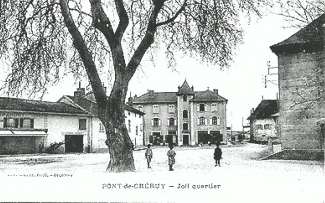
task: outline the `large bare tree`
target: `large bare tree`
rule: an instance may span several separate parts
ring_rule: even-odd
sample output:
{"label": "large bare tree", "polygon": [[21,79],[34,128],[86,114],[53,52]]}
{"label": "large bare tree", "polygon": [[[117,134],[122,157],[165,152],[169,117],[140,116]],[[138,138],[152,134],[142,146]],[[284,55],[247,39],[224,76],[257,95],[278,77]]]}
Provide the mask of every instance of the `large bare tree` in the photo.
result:
{"label": "large bare tree", "polygon": [[[124,104],[126,97],[129,83],[139,66],[143,58],[155,41],[162,48],[166,49],[166,54],[172,63],[175,51],[201,58],[203,62],[213,63],[220,67],[228,66],[232,58],[234,48],[242,39],[240,16],[260,15],[260,9],[268,0],[117,0],[111,1],[91,0],[87,2],[80,0],[0,0],[0,55],[3,62],[10,68],[3,86],[12,94],[18,95],[23,91],[35,95],[39,93],[44,94],[47,87],[56,83],[68,72],[78,75],[85,70],[98,105],[99,118],[105,126],[107,137],[106,143],[109,149],[110,161],[107,169],[112,172],[131,171],[135,170],[132,149],[132,143],[128,135],[124,119]],[[112,77],[114,82],[110,93],[106,95],[101,79],[102,68],[107,71],[107,62],[109,58],[113,63]]]}

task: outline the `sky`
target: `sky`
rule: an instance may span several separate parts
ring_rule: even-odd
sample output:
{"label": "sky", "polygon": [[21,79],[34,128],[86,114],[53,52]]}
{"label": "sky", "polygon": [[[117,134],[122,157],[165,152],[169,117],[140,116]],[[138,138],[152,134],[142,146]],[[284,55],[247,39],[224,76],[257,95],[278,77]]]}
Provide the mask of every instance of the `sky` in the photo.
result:
{"label": "sky", "polygon": [[[167,67],[166,59],[162,57],[153,64],[145,59],[142,62],[142,67],[136,73],[130,82],[129,89],[129,94],[138,96],[146,93],[148,89],[156,91],[177,91],[177,87],[181,85],[186,79],[190,86],[193,85],[196,92],[208,89],[218,89],[220,95],[228,99],[227,110],[227,126],[235,130],[242,130],[242,123],[247,124],[247,118],[250,113],[250,109],[255,108],[262,99],[276,99],[276,95],[278,90],[276,85],[267,82],[267,89],[264,84],[264,77],[267,73],[268,68],[267,61],[270,61],[271,67],[277,67],[277,58],[268,47],[287,38],[297,30],[285,28],[286,25],[279,16],[270,14],[260,19],[253,19],[249,25],[244,25],[244,34],[243,43],[238,46],[234,57],[234,61],[228,69],[221,70],[217,67],[201,63],[200,61],[186,56],[178,56],[175,70]],[[72,95],[78,85],[70,78],[65,78],[56,86],[51,87],[43,99],[47,101],[56,101],[63,95]],[[276,75],[267,77],[272,80],[277,80]]]}

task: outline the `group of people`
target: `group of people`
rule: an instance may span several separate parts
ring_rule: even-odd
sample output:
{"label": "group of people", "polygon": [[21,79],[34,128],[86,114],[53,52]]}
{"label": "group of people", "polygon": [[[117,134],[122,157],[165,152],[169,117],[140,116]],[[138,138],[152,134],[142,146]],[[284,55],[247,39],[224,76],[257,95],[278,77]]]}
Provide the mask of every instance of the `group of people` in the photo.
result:
{"label": "group of people", "polygon": [[[174,146],[173,144],[169,144],[169,149],[167,153],[169,169],[169,171],[173,171],[173,165],[175,164],[175,160],[176,152],[173,150]],[[218,143],[214,151],[215,166],[221,166],[220,164],[220,160],[222,157],[222,151]],[[153,156],[153,152],[149,143],[145,152],[145,157],[147,161],[147,167],[150,168],[151,168],[150,164]]]}

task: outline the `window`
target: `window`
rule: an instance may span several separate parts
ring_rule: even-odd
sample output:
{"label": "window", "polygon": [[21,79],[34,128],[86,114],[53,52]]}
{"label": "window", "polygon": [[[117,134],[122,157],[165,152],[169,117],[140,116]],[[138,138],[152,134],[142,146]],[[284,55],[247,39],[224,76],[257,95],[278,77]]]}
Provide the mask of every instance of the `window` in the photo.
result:
{"label": "window", "polygon": [[34,128],[34,119],[28,118],[21,118],[20,121],[20,127],[23,128]]}
{"label": "window", "polygon": [[131,114],[128,110],[128,114],[130,117]]}
{"label": "window", "polygon": [[158,127],[159,125],[159,118],[154,118],[153,121],[153,125],[154,127]]}
{"label": "window", "polygon": [[213,116],[215,117],[212,117],[212,125],[217,125],[218,120],[217,117]]}
{"label": "window", "polygon": [[139,111],[142,111],[143,107],[142,105],[139,105],[138,108]]}
{"label": "window", "polygon": [[138,135],[138,126],[136,126],[136,135]]}
{"label": "window", "polygon": [[183,95],[183,101],[186,102],[187,100],[187,95]]}
{"label": "window", "polygon": [[5,118],[4,123],[4,127],[7,128],[18,128],[18,118]]}
{"label": "window", "polygon": [[205,104],[200,104],[199,107],[199,111],[204,112],[205,110]]}
{"label": "window", "polygon": [[79,119],[79,130],[86,130],[86,119]]}
{"label": "window", "polygon": [[131,120],[128,120],[128,132],[131,133]]}
{"label": "window", "polygon": [[183,118],[188,118],[188,111],[187,110],[183,110]]}
{"label": "window", "polygon": [[175,111],[175,105],[169,105],[168,108],[168,112],[170,113],[174,113]]}
{"label": "window", "polygon": [[140,124],[140,132],[144,131],[143,130],[143,124]]}
{"label": "window", "polygon": [[175,119],[173,118],[169,118],[169,126],[175,126]]}
{"label": "window", "polygon": [[183,130],[188,130],[188,123],[183,123]]}
{"label": "window", "polygon": [[204,117],[200,117],[199,120],[199,125],[205,125],[205,118]]}
{"label": "window", "polygon": [[159,105],[153,105],[153,113],[159,113]]}
{"label": "window", "polygon": [[105,133],[105,128],[103,124],[101,123],[99,123],[99,132],[103,133],[104,131]]}
{"label": "window", "polygon": [[271,125],[269,124],[264,124],[264,129],[266,130],[270,130],[271,129]]}
{"label": "window", "polygon": [[259,124],[256,125],[256,130],[263,130],[263,125]]}
{"label": "window", "polygon": [[216,103],[212,103],[211,106],[211,111],[213,112],[217,111],[217,104]]}

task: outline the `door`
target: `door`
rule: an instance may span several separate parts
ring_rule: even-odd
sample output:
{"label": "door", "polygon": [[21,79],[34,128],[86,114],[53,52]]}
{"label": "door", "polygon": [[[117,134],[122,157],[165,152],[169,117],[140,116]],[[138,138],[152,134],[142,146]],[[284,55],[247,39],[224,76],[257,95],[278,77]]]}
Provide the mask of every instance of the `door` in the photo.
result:
{"label": "door", "polygon": [[66,153],[75,152],[79,153],[83,152],[83,135],[65,135],[65,151]]}
{"label": "door", "polygon": [[161,132],[154,132],[152,133],[153,137],[153,145],[161,145],[163,142],[163,136],[159,133]]}
{"label": "door", "polygon": [[208,131],[198,131],[198,143],[201,144],[208,144],[206,143],[210,142],[210,134],[209,136]]}
{"label": "door", "polygon": [[183,135],[183,145],[189,145],[189,135]]}

